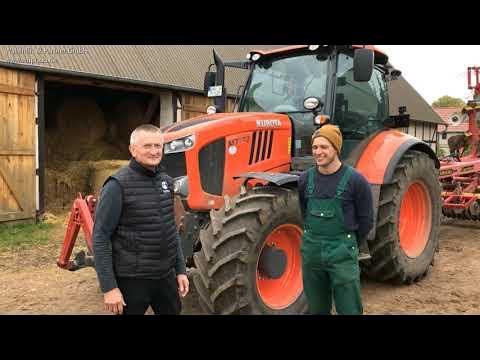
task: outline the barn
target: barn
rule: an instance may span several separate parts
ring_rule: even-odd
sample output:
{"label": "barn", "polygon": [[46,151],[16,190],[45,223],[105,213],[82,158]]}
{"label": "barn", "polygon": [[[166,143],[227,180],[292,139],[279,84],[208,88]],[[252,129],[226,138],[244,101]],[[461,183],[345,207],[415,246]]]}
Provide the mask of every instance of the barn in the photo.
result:
{"label": "barn", "polygon": [[[47,209],[68,209],[76,192],[96,192],[100,186],[103,178],[128,160],[129,156],[127,148],[131,130],[143,122],[161,125],[184,120],[201,114],[212,101],[203,95],[203,75],[212,61],[212,46],[36,46],[1,45],[0,50],[0,222],[36,218]],[[245,75],[241,69],[228,69],[226,86],[229,94],[228,109],[232,110],[238,86],[244,82]],[[214,46],[225,60],[243,59],[250,48],[235,46]]]}
{"label": "barn", "polygon": [[[47,46],[1,45],[0,50],[0,222],[36,219],[47,210],[68,210],[77,192],[97,193],[106,176],[128,161],[129,156],[127,148],[131,130],[143,122],[161,125],[182,121],[205,112],[206,107],[213,102],[203,95],[203,75],[211,63],[213,46]],[[402,130],[422,139],[435,148],[437,124],[443,123],[439,117],[404,78],[390,83],[390,114],[398,114],[399,106],[406,106],[412,120],[410,127]],[[229,97],[227,110],[233,110],[235,98],[246,77],[246,71],[239,69],[227,69],[226,84]],[[243,59],[249,50],[266,46],[214,46],[225,61]]]}

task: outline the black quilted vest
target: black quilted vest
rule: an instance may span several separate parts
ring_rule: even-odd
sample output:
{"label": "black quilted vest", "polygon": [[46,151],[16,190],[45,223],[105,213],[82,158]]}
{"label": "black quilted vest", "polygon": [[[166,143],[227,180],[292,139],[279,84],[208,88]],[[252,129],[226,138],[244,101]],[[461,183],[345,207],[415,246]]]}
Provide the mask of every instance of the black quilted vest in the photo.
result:
{"label": "black quilted vest", "polygon": [[117,180],[121,186],[123,206],[120,221],[112,238],[114,271],[118,277],[133,277],[151,279],[162,278],[174,269],[177,252],[176,236],[177,232],[175,223],[173,203],[173,183],[171,178],[165,173],[159,171],[153,172],[143,167],[132,158],[128,166],[123,167],[111,177]]}

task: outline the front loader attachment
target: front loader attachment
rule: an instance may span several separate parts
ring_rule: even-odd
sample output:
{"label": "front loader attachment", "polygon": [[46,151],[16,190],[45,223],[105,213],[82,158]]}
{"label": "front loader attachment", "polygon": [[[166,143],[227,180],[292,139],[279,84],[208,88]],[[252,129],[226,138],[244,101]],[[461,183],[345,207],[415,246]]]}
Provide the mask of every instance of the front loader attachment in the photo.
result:
{"label": "front loader attachment", "polygon": [[[93,224],[95,207],[97,200],[95,196],[89,195],[83,198],[80,193],[73,203],[60,255],[60,256],[56,264],[61,268],[72,271],[78,270],[84,267],[90,266],[94,266],[93,255],[93,247],[92,240]],[[86,241],[89,254],[87,254],[83,251],[79,252],[75,257],[74,260],[70,260],[77,236],[79,232],[80,228],[82,228]]]}

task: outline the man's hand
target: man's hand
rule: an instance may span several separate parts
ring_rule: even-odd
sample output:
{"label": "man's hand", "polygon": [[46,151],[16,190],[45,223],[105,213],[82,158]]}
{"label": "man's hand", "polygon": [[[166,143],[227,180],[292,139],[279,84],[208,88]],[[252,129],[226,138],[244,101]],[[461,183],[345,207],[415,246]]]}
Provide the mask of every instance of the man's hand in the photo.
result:
{"label": "man's hand", "polygon": [[185,297],[187,294],[189,290],[189,281],[186,275],[184,274],[179,274],[178,276],[177,274],[177,279],[179,294],[181,297]]}
{"label": "man's hand", "polygon": [[104,302],[105,308],[106,310],[111,312],[116,315],[118,314],[121,315],[123,314],[123,308],[126,304],[124,301],[123,296],[119,288],[115,288],[105,293],[104,294]]}

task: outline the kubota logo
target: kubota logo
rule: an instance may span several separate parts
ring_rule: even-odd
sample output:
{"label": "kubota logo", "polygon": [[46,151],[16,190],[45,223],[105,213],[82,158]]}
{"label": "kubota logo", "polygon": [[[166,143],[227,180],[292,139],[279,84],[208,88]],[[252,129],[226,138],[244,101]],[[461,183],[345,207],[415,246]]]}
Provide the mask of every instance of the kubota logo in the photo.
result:
{"label": "kubota logo", "polygon": [[272,120],[256,120],[256,123],[257,127],[280,127],[282,124],[280,120],[276,119]]}

